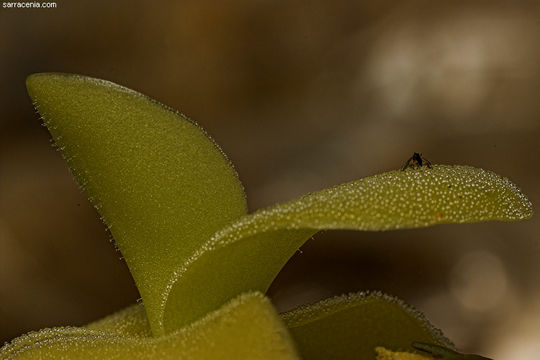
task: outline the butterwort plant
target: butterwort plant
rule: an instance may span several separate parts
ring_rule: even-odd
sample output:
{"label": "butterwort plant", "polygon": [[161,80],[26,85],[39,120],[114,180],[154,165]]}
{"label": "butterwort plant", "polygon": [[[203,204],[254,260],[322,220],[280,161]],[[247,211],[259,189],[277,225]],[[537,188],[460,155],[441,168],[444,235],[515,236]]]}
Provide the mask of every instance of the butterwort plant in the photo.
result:
{"label": "butterwort plant", "polygon": [[103,359],[348,359],[479,360],[482,356],[458,353],[452,343],[419,312],[395,297],[377,292],[361,292],[342,295],[278,314],[264,294],[282,267],[302,244],[322,229],[346,229],[376,231],[417,228],[446,223],[525,220],[532,216],[532,205],[519,188],[507,179],[487,170],[466,166],[432,164],[416,153],[403,168],[339,185],[248,214],[243,186],[227,157],[201,127],[183,115],[137,92],[107,81],[76,75],[53,73],[32,74],[26,81],[29,95],[78,182],[108,227],[129,268],[142,298],[141,302],[85,326],[51,328],[25,334],[0,348],[0,359]]}

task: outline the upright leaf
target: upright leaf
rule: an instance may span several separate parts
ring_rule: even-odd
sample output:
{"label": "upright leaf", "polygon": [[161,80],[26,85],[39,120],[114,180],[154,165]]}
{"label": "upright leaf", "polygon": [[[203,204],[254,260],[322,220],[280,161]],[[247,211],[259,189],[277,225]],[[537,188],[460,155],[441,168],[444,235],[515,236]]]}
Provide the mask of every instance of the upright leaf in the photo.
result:
{"label": "upright leaf", "polygon": [[218,230],[226,224],[246,213],[245,196],[237,175],[226,156],[199,126],[182,115],[136,92],[109,82],[75,75],[49,73],[31,75],[27,80],[28,91],[36,107],[79,183],[86,192],[109,228],[128,265],[143,299],[154,332],[161,333],[155,326],[162,310],[162,295],[170,282],[173,271]]}

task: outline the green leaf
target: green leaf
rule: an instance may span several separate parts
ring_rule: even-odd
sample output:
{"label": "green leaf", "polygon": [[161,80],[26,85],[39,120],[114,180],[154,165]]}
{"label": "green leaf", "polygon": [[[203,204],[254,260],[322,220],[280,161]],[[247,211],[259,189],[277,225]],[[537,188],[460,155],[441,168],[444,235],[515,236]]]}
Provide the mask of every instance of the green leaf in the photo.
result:
{"label": "green leaf", "polygon": [[[451,342],[418,311],[396,298],[379,292],[360,292],[327,299],[310,305],[303,306],[280,315],[290,334],[303,360],[324,359],[344,360],[349,359],[373,359],[376,350],[380,359],[415,359],[420,360],[433,359],[427,355],[412,354],[417,343],[422,342],[433,344],[430,348],[452,347]],[[143,304],[136,304],[85,327],[90,329],[110,331],[121,335],[149,337],[150,331]],[[396,349],[407,350],[407,352],[396,353],[386,349]],[[459,354],[448,349],[453,354]]]}
{"label": "green leaf", "polygon": [[281,315],[297,346],[303,360],[332,359],[336,360],[361,359],[375,359],[375,347],[414,351],[410,343],[417,341],[428,342],[451,347],[449,340],[444,337],[441,332],[430,324],[421,313],[393,297],[379,293],[365,293],[362,292],[335,297],[321,301],[312,305],[304,306]]}
{"label": "green leaf", "polygon": [[112,330],[108,327],[113,323],[129,323],[133,317],[139,318],[139,314],[143,314],[138,306],[117,314],[115,319],[109,318],[93,328],[60,328],[46,329],[19,337],[0,349],[0,358],[14,360],[70,360],[74,359],[89,360],[145,360],[190,359],[194,360],[221,359],[269,360],[274,359],[286,360],[298,359],[292,342],[281,320],[268,300],[261,293],[248,293],[238,297],[218,310],[185,328],[162,337],[143,337]]}
{"label": "green leaf", "polygon": [[246,213],[246,203],[243,189],[234,170],[225,155],[199,126],[184,116],[136,92],[109,82],[75,75],[50,73],[30,75],[27,80],[28,92],[59,148],[63,153],[73,173],[109,228],[128,265],[143,299],[154,333],[162,333],[155,320],[162,317],[162,295],[170,282],[173,271],[218,230],[232,220]]}
{"label": "green leaf", "polygon": [[29,93],[76,176],[107,223],[128,264],[143,298],[153,335],[160,335],[174,331],[202,317],[242,292],[253,290],[265,291],[291,255],[318,230],[329,229],[386,230],[427,226],[442,223],[457,223],[496,220],[510,221],[526,219],[532,215],[532,205],[510,181],[491,172],[470,167],[437,165],[389,172],[344,184],[241,217],[247,211],[242,188],[230,163],[203,131],[184,117],[135,92],[108,82],[73,75],[37,74],[27,80]]}
{"label": "green leaf", "polygon": [[171,331],[198,318],[238,294],[247,290],[258,290],[264,292],[287,261],[302,244],[320,229],[388,230],[420,227],[444,223],[459,223],[495,220],[510,221],[527,219],[532,216],[532,205],[516,186],[507,179],[485,170],[466,166],[434,165],[432,169],[426,167],[393,171],[347,183],[307,195],[295,200],[268,208],[243,217],[220,231],[201,247],[187,263],[179,266],[174,279],[167,288],[171,294],[165,294],[167,309],[160,325]]}
{"label": "green leaf", "polygon": [[93,322],[84,327],[91,330],[98,330],[112,332],[119,335],[135,337],[149,337],[152,335],[145,308],[143,304],[136,304],[127,307],[104,318]]}
{"label": "green leaf", "polygon": [[378,347],[375,349],[377,354],[376,360],[435,360],[433,357],[421,354],[412,353],[403,351],[392,351],[387,349],[383,347]]}

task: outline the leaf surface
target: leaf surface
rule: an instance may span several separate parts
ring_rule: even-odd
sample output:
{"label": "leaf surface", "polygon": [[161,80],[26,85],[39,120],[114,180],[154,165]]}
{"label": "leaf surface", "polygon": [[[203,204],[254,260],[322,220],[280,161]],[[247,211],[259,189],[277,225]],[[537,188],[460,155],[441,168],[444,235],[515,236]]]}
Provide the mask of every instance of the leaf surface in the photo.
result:
{"label": "leaf surface", "polygon": [[30,95],[75,175],[108,225],[131,270],[143,299],[153,335],[161,335],[175,331],[202,317],[241,293],[254,290],[265,291],[286,262],[303,243],[321,229],[386,230],[421,227],[444,223],[460,223],[496,220],[509,221],[528,219],[532,214],[532,205],[512,182],[489,171],[467,166],[438,165],[387,172],[330,188],[247,215],[243,189],[229,162],[211,139],[194,123],[143,95],[109,82],[79,76],[58,74],[36,74],[28,78],[27,84]]}
{"label": "leaf surface", "polygon": [[451,346],[449,340],[444,337],[441,332],[428,322],[420,312],[405,304],[399,299],[379,293],[365,293],[361,292],[327,299],[314,304],[301,307],[281,315],[297,345],[300,356],[305,360],[316,360],[333,359],[337,360],[362,359],[375,359],[375,348],[380,347],[413,351],[411,343],[417,341],[429,342],[446,346]]}
{"label": "leaf surface", "polygon": [[[232,220],[248,212],[243,189],[228,159],[211,138],[193,121],[145,96],[110,82],[76,75],[47,73],[30,75],[27,80],[27,87],[31,98],[76,178],[108,226],[130,269],[146,307],[151,325],[157,325],[156,319],[162,316],[162,296],[175,268],[183,262],[218,230]],[[152,326],[155,333],[161,331]]]}
{"label": "leaf surface", "polygon": [[145,309],[142,303],[138,303],[127,307],[110,315],[86,325],[85,328],[92,330],[97,330],[111,332],[122,336],[139,337],[150,337],[152,334]]}
{"label": "leaf surface", "polygon": [[268,300],[261,293],[250,293],[241,295],[211,314],[185,328],[162,337],[143,337],[126,334],[115,325],[116,331],[109,331],[112,323],[130,323],[133,316],[138,317],[137,313],[143,314],[138,307],[132,307],[99,324],[93,328],[60,328],[46,329],[19,337],[0,349],[0,358],[8,360],[134,360],[159,360],[178,359],[205,360],[209,359],[282,360],[291,360],[298,359],[292,342],[281,320]]}
{"label": "leaf surface", "polygon": [[163,325],[166,331],[170,331],[194,320],[238,294],[247,290],[257,290],[265,292],[277,274],[298,248],[317,231],[327,229],[384,230],[424,227],[444,223],[466,223],[496,220],[505,221],[523,220],[532,216],[532,204],[511,181],[492,172],[467,166],[434,165],[431,169],[427,167],[393,171],[365,178],[306,195],[298,199],[261,210],[241,218],[217,233],[206,243],[184,264],[178,268],[168,288],[171,292],[164,295],[164,313]]}
{"label": "leaf surface", "polygon": [[401,351],[392,351],[387,349],[383,347],[377,347],[376,349],[377,355],[376,360],[435,360],[433,357],[421,354],[407,352]]}

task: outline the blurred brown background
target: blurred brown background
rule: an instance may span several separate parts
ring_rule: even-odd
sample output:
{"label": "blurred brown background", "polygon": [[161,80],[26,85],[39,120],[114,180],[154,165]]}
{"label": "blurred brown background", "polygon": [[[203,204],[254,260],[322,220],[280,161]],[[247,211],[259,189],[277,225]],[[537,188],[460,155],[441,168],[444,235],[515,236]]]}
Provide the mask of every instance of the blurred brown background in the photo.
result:
{"label": "blurred brown background", "polygon": [[[49,145],[49,136],[37,117],[25,92],[24,77],[33,72],[54,71],[78,73],[111,80],[140,91],[191,116],[210,132],[235,164],[246,187],[251,210],[324,187],[399,167],[416,150],[435,163],[467,164],[493,170],[514,180],[536,205],[540,203],[540,140],[540,3],[500,1],[218,1],[59,1],[56,9],[0,9],[0,343],[27,331],[51,326],[84,324],[136,301],[139,297],[127,270],[98,217],[73,180],[61,156]],[[529,222],[444,226],[400,232],[327,232],[316,236],[291,260],[268,292],[280,310],[348,291],[379,289],[398,296],[420,309],[462,349],[502,359],[540,359],[540,231],[538,215]]]}

